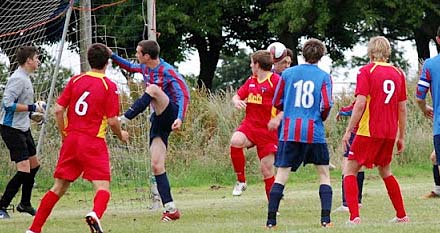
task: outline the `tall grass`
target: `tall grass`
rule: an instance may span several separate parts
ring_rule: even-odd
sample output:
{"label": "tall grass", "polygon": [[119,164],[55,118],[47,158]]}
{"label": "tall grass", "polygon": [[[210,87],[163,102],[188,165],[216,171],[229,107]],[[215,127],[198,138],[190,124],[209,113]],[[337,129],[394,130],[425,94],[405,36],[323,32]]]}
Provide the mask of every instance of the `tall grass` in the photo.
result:
{"label": "tall grass", "polygon": [[[229,140],[234,130],[239,124],[245,112],[234,109],[231,101],[234,91],[230,91],[214,94],[193,89],[191,93],[191,102],[182,130],[171,134],[166,165],[173,186],[229,185],[234,182],[234,176],[229,156]],[[114,188],[147,186],[149,182],[148,128],[149,124],[147,113],[137,118],[133,124],[127,127],[132,137],[129,145],[122,145],[110,134],[107,138],[112,156],[113,178]],[[396,163],[400,165],[419,165],[429,163],[427,159],[432,150],[432,123],[423,116],[417,107],[414,95],[416,82],[408,82],[408,125],[406,135],[406,151],[395,159]],[[340,141],[347,125],[348,119],[336,123],[335,117],[339,108],[351,103],[354,97],[344,93],[335,100],[335,104],[328,119],[325,123],[329,148],[331,155],[331,162],[339,166],[342,155],[342,149]],[[60,146],[60,140],[53,119],[50,119],[47,125],[48,130],[44,141],[41,173],[37,176],[37,183],[46,188],[50,187],[52,180],[52,173],[56,163]],[[15,170],[9,160],[9,153],[4,144],[0,142],[0,190],[4,189],[6,183]],[[248,182],[253,183],[260,180],[258,161],[255,149],[246,150],[247,158],[247,172]],[[34,126],[34,138],[38,133],[38,127]],[[130,144],[143,145],[133,149]]]}

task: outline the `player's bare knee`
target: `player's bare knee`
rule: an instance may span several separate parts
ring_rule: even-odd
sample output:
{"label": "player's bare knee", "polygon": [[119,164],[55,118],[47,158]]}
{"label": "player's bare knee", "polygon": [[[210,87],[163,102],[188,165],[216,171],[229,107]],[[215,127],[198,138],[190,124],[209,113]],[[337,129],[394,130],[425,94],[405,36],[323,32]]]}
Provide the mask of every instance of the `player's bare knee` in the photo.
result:
{"label": "player's bare knee", "polygon": [[155,84],[149,84],[151,85],[147,86],[146,91],[150,96],[155,96],[160,92],[158,91],[163,91],[160,88],[160,87]]}

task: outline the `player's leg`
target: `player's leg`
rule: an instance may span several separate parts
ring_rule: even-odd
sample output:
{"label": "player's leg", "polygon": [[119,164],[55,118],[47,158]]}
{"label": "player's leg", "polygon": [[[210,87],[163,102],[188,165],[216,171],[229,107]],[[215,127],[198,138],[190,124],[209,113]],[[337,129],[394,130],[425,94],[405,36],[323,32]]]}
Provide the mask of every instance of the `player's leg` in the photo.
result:
{"label": "player's leg", "polygon": [[269,199],[270,191],[273,185],[275,180],[274,173],[275,173],[274,166],[274,153],[271,153],[261,158],[260,163],[260,169],[265,185],[266,196],[269,201]]}
{"label": "player's leg", "polygon": [[358,172],[361,167],[357,161],[356,160],[352,160],[348,159],[346,164],[345,167],[343,174],[344,174],[344,189],[347,205],[349,209],[350,215],[350,221],[355,221],[353,222],[357,224],[357,223],[361,222],[355,219],[359,219],[358,193],[359,192],[357,183],[357,179],[356,177]]}
{"label": "player's leg", "polygon": [[398,222],[407,222],[408,220],[404,206],[403,198],[401,193],[400,186],[396,178],[392,175],[390,165],[388,164],[389,165],[382,166],[378,166],[379,175],[381,176],[383,180],[385,185],[390,199],[396,212],[396,219],[392,219]]}
{"label": "player's leg", "polygon": [[276,218],[277,212],[278,211],[281,199],[283,197],[283,193],[285,185],[288,179],[289,175],[291,171],[291,167],[278,167],[277,172],[274,183],[272,186],[269,196],[268,211],[268,215],[266,225],[267,228],[272,228],[276,226],[277,224]]}
{"label": "player's leg", "polygon": [[107,180],[94,180],[92,181],[95,191],[95,195],[93,203],[93,208],[92,212],[88,213],[85,218],[92,232],[101,233],[103,232],[103,229],[101,225],[100,220],[102,217],[104,213],[107,208],[108,203],[110,199],[110,190],[109,192],[110,182]]}
{"label": "player's leg", "polygon": [[25,212],[30,214],[34,216],[36,211],[31,204],[31,197],[35,181],[35,177],[40,167],[38,159],[36,155],[36,147],[30,131],[25,132],[26,137],[27,149],[30,156],[29,159],[30,173],[23,182],[22,187],[22,192],[21,201],[17,207],[18,212]]}
{"label": "player's leg", "polygon": [[71,182],[63,179],[56,178],[53,186],[43,197],[38,208],[38,210],[33,220],[31,227],[29,228],[32,232],[39,233],[44,225],[53,208],[58,201],[65,193],[69,187]]}
{"label": "player's leg", "polygon": [[249,128],[243,124],[233,134],[230,141],[230,156],[234,171],[236,175],[237,180],[232,192],[232,196],[240,196],[247,186],[246,184],[245,169],[246,160],[243,149],[253,146],[253,144],[246,135],[247,132],[249,132]]}
{"label": "player's leg", "polygon": [[[155,107],[158,107],[161,113],[168,103],[164,106],[161,105],[164,104],[162,100],[155,101],[155,98],[165,98],[161,95],[165,95],[165,94],[158,86],[154,84],[150,84],[146,89],[145,93],[134,102],[130,107],[124,114],[125,117],[130,120],[134,118],[141,113],[149,106],[151,102],[155,102],[155,106]],[[157,106],[156,105],[157,103],[159,105]]]}
{"label": "player's leg", "polygon": [[332,201],[332,195],[333,197],[332,189],[330,181],[330,177],[329,166],[327,165],[317,165],[316,167],[320,180],[319,194],[321,203],[321,226],[324,227],[332,226],[330,215],[331,211]]}
{"label": "player's leg", "polygon": [[0,126],[0,130],[1,136],[10,152],[10,160],[15,163],[17,171],[16,173],[10,180],[6,186],[5,191],[4,191],[0,200],[0,219],[5,219],[11,217],[8,215],[7,208],[13,199],[22,185],[24,181],[26,181],[30,175],[30,171],[29,154],[26,141],[26,134],[19,130],[10,127],[4,126]]}
{"label": "player's leg", "polygon": [[430,158],[431,160],[433,165],[432,167],[433,177],[435,185],[432,191],[422,197],[423,199],[436,198],[440,197],[440,176],[439,169],[440,169],[437,162],[435,150],[431,152]]}

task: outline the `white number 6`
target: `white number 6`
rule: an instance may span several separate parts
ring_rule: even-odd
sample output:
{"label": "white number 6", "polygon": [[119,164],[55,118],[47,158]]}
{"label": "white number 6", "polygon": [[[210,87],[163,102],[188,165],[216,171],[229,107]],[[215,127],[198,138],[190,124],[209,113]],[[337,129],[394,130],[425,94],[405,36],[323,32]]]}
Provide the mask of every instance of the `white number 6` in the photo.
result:
{"label": "white number 6", "polygon": [[86,103],[85,101],[86,97],[91,93],[87,91],[85,91],[77,101],[75,105],[75,114],[76,112],[79,116],[83,116],[87,113],[88,107],[87,101]]}
{"label": "white number 6", "polygon": [[386,95],[387,93],[387,96],[384,103],[387,104],[389,103],[394,93],[395,89],[395,85],[393,81],[391,80],[385,80],[383,83],[383,90]]}

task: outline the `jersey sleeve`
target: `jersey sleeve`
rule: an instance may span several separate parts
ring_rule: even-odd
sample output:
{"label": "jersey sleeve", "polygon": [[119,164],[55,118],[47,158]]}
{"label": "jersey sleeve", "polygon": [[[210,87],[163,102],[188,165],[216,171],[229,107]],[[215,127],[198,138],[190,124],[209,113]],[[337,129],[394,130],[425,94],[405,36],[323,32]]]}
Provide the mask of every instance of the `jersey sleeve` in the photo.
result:
{"label": "jersey sleeve", "polygon": [[364,67],[362,67],[359,71],[357,77],[357,81],[355,93],[355,96],[359,95],[368,96],[370,91],[370,86],[368,70]]}
{"label": "jersey sleeve", "polygon": [[176,104],[177,104],[179,108],[178,110],[178,114],[177,118],[182,120],[183,121],[186,115],[186,113],[188,108],[190,97],[189,89],[185,81],[181,75],[177,73],[174,69],[169,69],[168,72],[172,79],[171,83],[172,87],[175,91],[176,99]]}
{"label": "jersey sleeve", "polygon": [[[3,96],[3,104],[7,112],[14,112],[16,108],[17,103],[15,102],[23,91],[24,85],[21,78],[12,78],[10,79],[9,79],[5,88]],[[20,103],[23,104],[30,104],[28,103]]]}
{"label": "jersey sleeve", "polygon": [[126,70],[129,72],[133,72],[142,73],[142,65],[133,63],[113,53],[111,56],[111,58],[117,65]]}
{"label": "jersey sleeve", "polygon": [[111,118],[119,115],[119,92],[118,92],[116,84],[108,80],[107,81],[109,87],[108,92],[108,96],[105,109],[106,109],[106,114],[107,118]]}
{"label": "jersey sleeve", "polygon": [[430,71],[428,67],[428,59],[424,64],[422,70],[419,80],[417,85],[416,96],[418,99],[425,99],[428,92],[430,88],[431,82],[431,75]]}
{"label": "jersey sleeve", "polygon": [[322,120],[328,119],[327,118],[330,112],[331,108],[333,104],[332,93],[332,85],[331,78],[330,76],[326,76],[326,78],[325,78],[321,88],[321,116]]}
{"label": "jersey sleeve", "polygon": [[240,98],[242,100],[248,97],[249,93],[248,87],[249,89],[249,84],[251,80],[252,77],[249,77],[241,87],[237,90],[237,94]]}
{"label": "jersey sleeve", "polygon": [[57,101],[57,103],[65,108],[67,108],[70,102],[71,98],[71,94],[73,83],[73,78],[71,78],[62,92]]}
{"label": "jersey sleeve", "polygon": [[283,111],[284,90],[285,82],[283,76],[281,76],[276,87],[272,103],[274,107],[281,111]]}
{"label": "jersey sleeve", "polygon": [[399,102],[407,100],[407,96],[406,81],[405,75],[403,71],[401,71],[401,78],[402,82],[400,94],[399,98]]}

